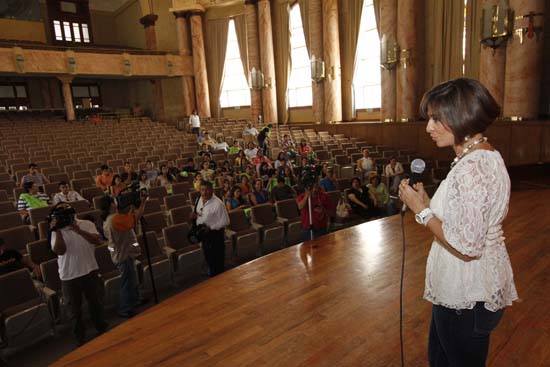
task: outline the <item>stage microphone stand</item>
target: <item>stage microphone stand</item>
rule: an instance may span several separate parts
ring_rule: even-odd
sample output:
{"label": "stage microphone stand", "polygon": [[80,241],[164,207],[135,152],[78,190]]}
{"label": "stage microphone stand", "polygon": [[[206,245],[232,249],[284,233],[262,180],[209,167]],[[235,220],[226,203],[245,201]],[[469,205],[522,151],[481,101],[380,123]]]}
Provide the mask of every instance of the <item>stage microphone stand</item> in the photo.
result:
{"label": "stage microphone stand", "polygon": [[313,240],[313,230],[312,217],[311,198],[311,194],[313,193],[310,193],[309,197],[308,195],[308,201],[309,219],[309,224],[310,240]]}
{"label": "stage microphone stand", "polygon": [[144,246],[146,254],[147,262],[149,269],[149,273],[151,281],[155,304],[159,304],[158,297],[154,276],[153,272],[151,259],[149,246],[146,233],[146,228],[147,224],[145,219],[142,215],[140,218],[140,222],[143,241]]}

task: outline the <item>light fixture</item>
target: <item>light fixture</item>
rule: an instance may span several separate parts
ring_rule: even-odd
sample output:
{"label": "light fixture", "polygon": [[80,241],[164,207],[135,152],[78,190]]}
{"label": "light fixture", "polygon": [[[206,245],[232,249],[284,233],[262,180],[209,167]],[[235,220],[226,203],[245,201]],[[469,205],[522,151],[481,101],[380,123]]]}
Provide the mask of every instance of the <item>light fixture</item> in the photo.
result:
{"label": "light fixture", "polygon": [[67,63],[67,69],[69,74],[76,74],[76,70],[77,64],[74,52],[70,50],[68,51],[66,51]]}
{"label": "light fixture", "polygon": [[514,34],[518,36],[521,44],[522,44],[525,36],[530,39],[536,36],[536,40],[538,41],[540,36],[543,31],[543,26],[534,26],[534,21],[535,17],[542,17],[544,13],[538,13],[530,12],[529,14],[523,15],[515,16],[515,21],[524,19],[528,19],[528,23],[527,27],[519,27],[514,30]]}
{"label": "light fixture", "polygon": [[410,49],[401,49],[399,55],[400,55],[399,58],[400,63],[403,68],[403,69],[407,69],[407,67],[411,65],[412,61],[412,50]]}
{"label": "light fixture", "polygon": [[512,34],[512,12],[506,0],[500,0],[497,5],[491,5],[489,1],[482,10],[481,21],[481,44],[488,47],[495,49],[504,43]]}
{"label": "light fixture", "polygon": [[123,70],[123,74],[127,76],[131,76],[132,74],[132,67],[130,59],[130,55],[126,53],[124,53],[123,56],[123,65],[122,63]]}
{"label": "light fixture", "polygon": [[399,48],[394,38],[387,38],[386,34],[383,34],[380,43],[380,64],[383,69],[389,70],[394,69],[396,65],[398,60],[398,52]]}
{"label": "light fixture", "polygon": [[14,47],[13,50],[13,58],[17,73],[24,73],[25,71],[25,59],[23,51],[23,49],[19,47]]}
{"label": "light fixture", "polygon": [[314,82],[318,83],[323,81],[325,77],[325,64],[323,60],[319,58],[318,57],[317,59],[315,55],[312,55],[310,62],[311,72],[311,78]]}
{"label": "light fixture", "polygon": [[258,70],[254,67],[253,67],[249,74],[249,81],[250,89],[256,90],[260,90],[264,88],[265,86],[265,82],[263,73],[259,70]]}

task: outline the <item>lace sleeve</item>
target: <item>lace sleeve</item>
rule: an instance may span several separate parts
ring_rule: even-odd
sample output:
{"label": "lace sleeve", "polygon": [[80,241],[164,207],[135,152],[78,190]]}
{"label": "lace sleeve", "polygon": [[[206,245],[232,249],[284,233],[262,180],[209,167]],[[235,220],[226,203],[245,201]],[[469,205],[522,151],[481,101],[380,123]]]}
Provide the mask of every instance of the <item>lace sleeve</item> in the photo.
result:
{"label": "lace sleeve", "polygon": [[485,156],[476,155],[476,157],[469,157],[455,167],[455,171],[449,176],[448,191],[444,210],[442,227],[445,239],[455,249],[466,256],[477,257],[481,255],[485,244],[485,239],[489,225],[490,210],[493,202],[492,195],[499,195],[498,190],[499,185],[495,184],[497,179],[494,173],[494,168]]}

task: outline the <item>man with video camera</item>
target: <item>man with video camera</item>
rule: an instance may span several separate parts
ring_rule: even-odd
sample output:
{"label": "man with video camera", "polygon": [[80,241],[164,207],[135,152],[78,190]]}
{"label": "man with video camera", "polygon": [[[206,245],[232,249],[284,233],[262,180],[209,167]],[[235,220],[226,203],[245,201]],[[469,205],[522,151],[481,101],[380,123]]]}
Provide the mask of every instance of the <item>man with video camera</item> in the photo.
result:
{"label": "man with video camera", "polygon": [[[141,253],[134,229],[143,214],[146,194],[142,191],[138,190],[134,185],[130,190],[122,193],[114,200],[107,196],[103,198],[100,205],[104,222],[104,234],[108,241],[108,246],[111,253],[111,257],[113,262],[121,273],[120,297],[118,315],[125,318],[129,318],[136,315],[135,308],[139,303],[138,279],[135,264],[135,260]],[[115,213],[110,212],[115,209]]]}
{"label": "man with video camera", "polygon": [[213,195],[213,186],[211,182],[207,181],[201,181],[200,190],[201,195],[196,204],[195,209],[191,215],[192,219],[196,220],[196,224],[199,228],[199,237],[209,269],[209,275],[212,276],[218,275],[224,271],[225,251],[224,232],[225,228],[229,223],[229,217],[224,203],[217,197]]}
{"label": "man with video camera", "polygon": [[318,177],[312,174],[307,174],[302,179],[302,184],[305,191],[297,197],[298,208],[301,210],[301,219],[302,231],[304,240],[311,240],[327,233],[329,222],[329,217],[332,216],[335,209],[335,206],[328,195],[319,188]]}
{"label": "man with video camera", "polygon": [[100,246],[102,242],[94,224],[90,221],[75,219],[75,210],[66,203],[60,203],[53,208],[48,217],[51,233],[50,242],[53,252],[58,255],[59,276],[62,282],[63,295],[69,302],[73,324],[73,332],[79,346],[85,342],[85,326],[83,322],[81,309],[83,293],[88,303],[91,319],[99,335],[107,330],[107,324],[104,319],[104,312],[102,299],[103,295],[102,285],[98,273],[98,265],[95,258],[95,246]]}

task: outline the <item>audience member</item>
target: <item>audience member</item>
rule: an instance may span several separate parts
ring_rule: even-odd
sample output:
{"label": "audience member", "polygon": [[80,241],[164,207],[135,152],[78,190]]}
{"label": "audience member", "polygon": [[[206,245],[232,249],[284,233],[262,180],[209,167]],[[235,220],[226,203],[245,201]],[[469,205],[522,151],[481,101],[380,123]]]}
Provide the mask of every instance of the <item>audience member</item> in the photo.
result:
{"label": "audience member", "polygon": [[33,263],[28,256],[23,256],[18,250],[10,248],[6,245],[4,239],[0,238],[0,276],[15,271],[25,268],[27,268],[34,273],[35,277],[40,279],[42,276],[39,266]]}
{"label": "audience member", "polygon": [[189,174],[194,174],[198,171],[197,170],[195,166],[195,162],[194,159],[190,157],[190,158],[187,159],[187,164],[183,167],[182,171],[186,172]]}
{"label": "audience member", "polygon": [[145,172],[147,176],[147,178],[150,184],[155,182],[157,177],[159,174],[159,170],[155,169],[153,163],[149,160],[147,160],[146,165]]}
{"label": "audience member", "polygon": [[210,135],[208,131],[205,131],[204,134],[204,138],[203,143],[207,144],[208,145],[210,149],[214,149],[214,148],[217,143],[217,141],[212,137]]}
{"label": "audience member", "polygon": [[193,187],[195,191],[199,191],[200,190],[200,186],[202,182],[203,181],[202,176],[200,172],[198,172],[197,174],[196,172],[193,183]]}
{"label": "audience member", "polygon": [[297,180],[295,175],[294,174],[294,170],[287,166],[288,167],[284,167],[284,176],[285,184],[286,184],[292,187],[293,186],[297,184]]}
{"label": "audience member", "polygon": [[274,168],[277,169],[281,168],[282,167],[288,167],[292,168],[292,163],[285,152],[284,151],[280,151],[278,155],[277,160],[275,160],[274,164]]}
{"label": "audience member", "polygon": [[242,192],[239,186],[235,186],[230,190],[230,193],[229,197],[225,200],[225,204],[228,211],[229,211],[240,208],[246,205],[246,203],[242,195]]}
{"label": "audience member", "polygon": [[193,110],[193,111],[189,118],[189,124],[191,128],[191,132],[199,137],[200,133],[200,128],[201,124],[199,115],[198,114],[197,110]]}
{"label": "audience member", "polygon": [[148,191],[151,187],[151,180],[150,182],[149,177],[146,172],[147,171],[142,170],[141,172],[140,170],[139,189],[139,190],[143,190]]}
{"label": "audience member", "polygon": [[175,182],[176,178],[169,173],[167,165],[162,164],[164,165],[161,165],[161,174],[157,177],[156,184],[157,186],[161,187],[165,187],[168,193],[171,193],[172,189],[172,185],[174,181]]}
{"label": "audience member", "polygon": [[200,172],[202,179],[202,180],[212,182],[214,179],[214,175],[215,171],[214,170],[210,168],[209,163],[208,161],[203,161],[202,164],[202,168]]}
{"label": "audience member", "polygon": [[244,171],[244,166],[248,164],[249,162],[248,158],[246,156],[243,150],[239,150],[239,151],[236,158],[235,159],[235,165],[241,172]]}
{"label": "audience member", "polygon": [[220,151],[222,150],[226,153],[227,153],[229,149],[229,145],[224,141],[222,137],[218,137],[217,142],[218,143],[214,145],[213,149],[216,151]]}
{"label": "audience member", "polygon": [[124,164],[124,171],[121,176],[121,180],[126,184],[128,185],[135,181],[138,181],[139,178],[137,173],[134,171],[132,163],[126,162]]}
{"label": "audience member", "polygon": [[285,178],[280,176],[276,178],[277,184],[271,191],[271,195],[273,202],[289,199],[294,198],[295,193],[293,189],[287,184],[285,182]]}
{"label": "audience member", "polygon": [[357,177],[352,178],[352,188],[348,190],[347,198],[351,206],[354,213],[362,217],[367,219],[372,217],[378,215],[377,204],[377,200],[374,194],[369,190],[367,186],[361,186],[361,180]]}
{"label": "audience member", "polygon": [[206,143],[202,143],[201,145],[201,149],[198,153],[199,156],[202,157],[208,156],[211,157],[212,155],[212,154],[209,149],[209,147]]}
{"label": "audience member", "polygon": [[253,161],[257,154],[258,150],[258,148],[256,148],[253,142],[249,142],[244,152],[249,161]]}
{"label": "audience member", "polygon": [[247,126],[243,131],[243,138],[246,136],[252,136],[252,137],[256,138],[259,134],[258,130],[253,126],[252,122],[248,122]]}
{"label": "audience member", "polygon": [[312,151],[312,150],[311,146],[307,143],[305,139],[302,139],[298,147],[298,151],[301,157],[310,159],[310,154]]}
{"label": "audience member", "polygon": [[269,200],[269,192],[265,189],[263,187],[263,182],[261,179],[257,179],[254,183],[254,187],[252,193],[249,194],[250,200],[251,205],[255,206],[260,204],[267,203]]}
{"label": "audience member", "polygon": [[41,187],[45,185],[45,184],[49,184],[50,182],[46,176],[38,172],[38,166],[34,163],[30,163],[29,166],[29,173],[23,176],[20,183],[20,187],[24,187],[24,184],[28,182],[33,182],[39,186]]}
{"label": "audience member", "polygon": [[25,216],[25,220],[28,221],[28,212],[30,209],[34,209],[43,207],[48,206],[49,197],[46,194],[39,192],[38,185],[31,181],[29,181],[24,184],[23,188],[24,192],[20,194],[17,205],[17,209],[20,214]]}
{"label": "audience member", "polygon": [[269,154],[269,136],[270,130],[267,126],[261,130],[257,137],[258,145],[258,149],[262,151],[264,155],[268,156]]}
{"label": "audience member", "polygon": [[366,186],[369,188],[369,192],[373,193],[376,198],[376,202],[379,209],[384,215],[391,215],[396,214],[397,210],[396,210],[394,202],[390,198],[388,190],[385,184],[380,180],[380,176],[375,172],[369,176],[369,181],[370,183]]}
{"label": "audience member", "polygon": [[[51,245],[53,252],[57,254],[58,267],[63,290],[63,294],[66,298],[71,309],[71,318],[73,322],[73,333],[79,346],[85,342],[85,327],[82,317],[82,294],[86,297],[91,319],[98,333],[102,334],[108,329],[104,317],[102,284],[98,272],[98,266],[95,256],[95,246],[100,246],[102,242],[93,222],[76,219],[73,213],[72,224],[62,228],[56,228],[57,223],[54,218],[50,224],[51,234]],[[69,204],[58,204],[57,210],[70,210]]]}
{"label": "audience member", "polygon": [[174,161],[172,160],[170,160],[167,162],[168,174],[172,176],[174,181],[176,181],[178,176],[179,175],[181,171],[177,168]]}
{"label": "audience member", "polygon": [[256,167],[258,170],[258,167],[260,164],[265,162],[266,163],[271,166],[271,161],[264,153],[260,148],[258,151],[257,149],[257,153],[252,162]]}
{"label": "audience member", "polygon": [[334,171],[332,167],[328,167],[326,171],[326,176],[320,180],[320,188],[325,192],[337,191],[337,181],[334,175]]}
{"label": "audience member", "polygon": [[203,158],[205,163],[206,162],[207,162],[210,169],[215,170],[217,169],[217,165],[216,161],[212,160],[212,157],[210,156],[206,156]]}
{"label": "audience member", "polygon": [[361,179],[363,183],[368,181],[369,174],[370,172],[374,172],[376,171],[375,162],[370,156],[369,150],[366,148],[364,149],[363,150],[363,157],[358,160],[356,164],[356,167]]}
{"label": "audience member", "polygon": [[102,165],[101,168],[101,174],[96,177],[96,186],[100,188],[104,191],[108,191],[113,181],[113,174],[107,165]]}
{"label": "audience member", "polygon": [[71,190],[69,185],[64,181],[59,181],[59,188],[60,192],[56,193],[53,198],[52,202],[54,205],[63,202],[72,202],[76,201],[85,200],[78,192]]}
{"label": "audience member", "polygon": [[385,174],[389,181],[390,187],[391,192],[397,192],[400,182],[403,177],[404,170],[401,163],[397,162],[396,157],[391,157],[388,164],[385,168]]}
{"label": "audience member", "polygon": [[116,174],[113,177],[112,182],[110,188],[110,195],[114,197],[117,197],[121,191],[126,190],[127,186],[123,181],[120,175]]}
{"label": "audience member", "polygon": [[252,186],[249,181],[249,177],[248,176],[243,174],[242,176],[241,174],[241,181],[239,185],[238,186],[240,187],[242,195],[246,195],[245,196],[252,192]]}

